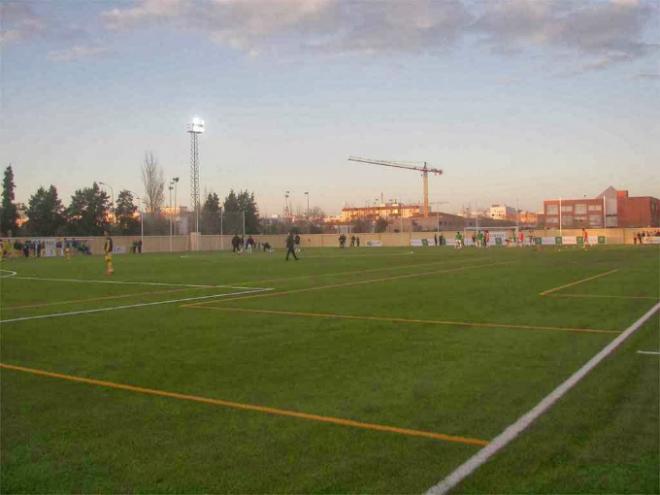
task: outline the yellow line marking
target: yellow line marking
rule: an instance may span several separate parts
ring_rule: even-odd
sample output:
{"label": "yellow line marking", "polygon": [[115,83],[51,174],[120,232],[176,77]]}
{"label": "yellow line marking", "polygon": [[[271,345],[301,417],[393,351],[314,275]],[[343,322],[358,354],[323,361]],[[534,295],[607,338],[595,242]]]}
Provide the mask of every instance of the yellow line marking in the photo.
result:
{"label": "yellow line marking", "polygon": [[545,326],[526,325],[502,323],[484,322],[469,322],[442,320],[410,319],[405,318],[374,316],[346,315],[331,313],[322,313],[300,312],[244,308],[226,307],[200,306],[186,305],[194,309],[204,309],[222,311],[290,316],[359,320],[383,321],[397,323],[410,323],[444,325],[472,327],[501,328],[528,330],[540,330],[574,332],[583,333],[596,333],[619,334],[619,331],[598,329]]}
{"label": "yellow line marking", "polygon": [[615,295],[586,294],[577,294],[566,293],[562,294],[552,294],[547,297],[573,298],[604,298],[627,299],[652,300],[656,301],[660,299],[658,297],[644,296],[637,296]]}
{"label": "yellow line marking", "polygon": [[338,425],[418,437],[430,438],[435,440],[481,446],[487,445],[488,441],[479,439],[411,429],[357,421],[353,420],[306,413],[251,404],[235,402],[167,391],[105,381],[13,365],[0,363],[0,368],[75,382],[150,395],[208,404],[235,409],[253,411],[272,415],[283,416]]}
{"label": "yellow line marking", "polygon": [[191,288],[176,288],[178,289],[173,289],[158,291],[152,291],[137,293],[126,294],[83,299],[64,301],[60,301],[48,303],[41,303],[16,306],[3,307],[2,310],[10,310],[34,308],[45,307],[50,306],[71,304],[89,302],[93,302],[116,299],[147,295],[155,295],[174,292],[178,292],[188,290],[194,290]]}
{"label": "yellow line marking", "polygon": [[[445,273],[464,271],[472,269],[484,268],[513,263],[511,262],[500,262],[477,265],[469,265],[455,268],[407,274],[381,278],[355,281],[318,286],[275,292],[275,291],[267,293],[243,296],[227,299],[227,301],[234,301],[254,298],[278,296],[282,295],[319,290],[346,287],[395,280]],[[195,303],[179,306],[182,307],[198,307],[209,303]]]}
{"label": "yellow line marking", "polygon": [[557,287],[539,293],[539,295],[544,296],[554,292],[586,282],[592,280],[609,275],[620,270],[618,269],[614,269],[609,271],[589,277],[576,281]]}
{"label": "yellow line marking", "polygon": [[[272,282],[314,278],[330,276],[356,275],[375,272],[408,268],[450,264],[452,262],[464,262],[464,259],[454,259],[424,263],[419,263],[369,269],[361,270],[355,270],[340,272],[330,272],[311,275],[303,275],[292,277],[283,277],[268,279],[253,281],[236,282],[235,285],[256,284],[268,283]],[[488,258],[482,257],[480,258],[475,258],[469,261],[481,261]]]}

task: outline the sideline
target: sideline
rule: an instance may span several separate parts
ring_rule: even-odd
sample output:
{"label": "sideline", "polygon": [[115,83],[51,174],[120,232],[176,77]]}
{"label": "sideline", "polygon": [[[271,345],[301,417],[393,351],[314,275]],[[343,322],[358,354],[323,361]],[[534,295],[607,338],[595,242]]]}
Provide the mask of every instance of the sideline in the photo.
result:
{"label": "sideline", "polygon": [[592,358],[578,370],[543,399],[533,408],[508,427],[486,446],[452,472],[443,480],[426,491],[428,495],[443,495],[455,487],[498,452],[513,440],[548,410],[562,397],[578,383],[592,370],[635,332],[660,309],[660,302],[655,305]]}
{"label": "sideline", "polygon": [[255,287],[249,287],[229,285],[190,284],[185,284],[174,282],[170,283],[166,282],[150,282],[132,281],[110,280],[86,279],[52,278],[33,277],[23,276],[16,276],[15,279],[22,280],[58,282],[83,283],[111,284],[122,285],[135,285],[158,286],[180,287],[195,288],[215,288],[246,289],[255,289]]}
{"label": "sideline", "polygon": [[146,292],[133,293],[98,297],[82,299],[62,301],[58,301],[46,303],[38,303],[3,307],[1,311],[28,309],[62,305],[66,305],[91,302],[128,298],[133,297],[155,295],[167,293],[187,291],[191,291],[194,289],[188,288],[174,288],[176,289],[158,290],[154,290]]}
{"label": "sideline", "polygon": [[15,322],[44,319],[60,317],[73,316],[128,309],[178,303],[183,302],[205,300],[237,295],[258,293],[273,290],[270,288],[253,288],[252,290],[224,293],[204,296],[200,296],[168,300],[134,304],[128,305],[114,306],[84,310],[29,316],[0,320],[0,324]]}
{"label": "sideline", "polygon": [[160,390],[64,374],[2,363],[0,363],[0,368],[69,381],[144,394],[209,404],[233,409],[253,411],[272,415],[283,416],[362,429],[379,431],[417,437],[423,437],[442,441],[472,445],[483,446],[489,444],[486,440],[411,429],[358,421],[347,419],[313,414],[252,404],[242,403]]}

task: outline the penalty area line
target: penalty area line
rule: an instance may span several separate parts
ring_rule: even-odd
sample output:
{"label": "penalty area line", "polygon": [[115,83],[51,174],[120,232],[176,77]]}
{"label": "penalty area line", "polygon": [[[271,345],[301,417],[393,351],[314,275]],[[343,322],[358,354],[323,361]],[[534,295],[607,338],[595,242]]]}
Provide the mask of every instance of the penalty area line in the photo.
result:
{"label": "penalty area line", "polygon": [[638,350],[637,352],[638,354],[649,355],[656,355],[660,356],[660,352],[654,351],[646,351]]}
{"label": "penalty area line", "polygon": [[416,319],[382,316],[350,315],[331,313],[321,313],[243,308],[220,306],[196,305],[182,305],[181,308],[199,309],[256,314],[279,315],[284,316],[329,319],[337,319],[379,321],[395,323],[404,323],[482,328],[495,328],[521,330],[531,330],[607,334],[619,334],[620,332],[615,330],[546,326],[513,324],[490,322],[471,322],[442,320]]}
{"label": "penalty area line", "polygon": [[608,275],[619,271],[619,269],[614,269],[609,271],[589,277],[585,278],[563,285],[550,289],[544,291],[539,293],[540,296],[544,296],[561,290],[570,287]]}
{"label": "penalty area line", "polygon": [[660,302],[655,305],[573,374],[543,399],[533,408],[508,427],[488,444],[456,469],[443,480],[426,491],[428,495],[443,495],[456,486],[517,437],[536,420],[546,412],[560,399],[618,347],[634,333],[660,309]]}
{"label": "penalty area line", "polygon": [[601,299],[605,298],[618,299],[646,300],[651,300],[656,301],[660,298],[649,296],[638,296],[616,295],[594,294],[580,294],[564,293],[562,294],[547,294],[546,297],[563,298],[594,298]]}
{"label": "penalty area line", "polygon": [[[268,294],[258,294],[228,299],[232,301],[264,297],[272,297],[312,291],[350,287],[380,282],[386,282],[417,277],[448,273],[459,272],[482,268],[487,268],[504,265],[513,263],[508,261],[475,265],[467,265],[439,270],[423,272],[418,272],[400,275],[384,277],[375,279],[370,279],[316,286],[272,292]],[[198,307],[208,303],[202,302],[189,305],[185,307]]]}
{"label": "penalty area line", "polygon": [[271,415],[288,417],[362,429],[398,434],[408,436],[427,438],[449,442],[480,446],[487,445],[488,441],[482,439],[459,436],[433,432],[358,421],[349,419],[326,416],[253,404],[230,401],[142,387],[52,372],[3,363],[0,363],[0,368],[69,381],[155,396],[163,397],[208,404],[232,409],[252,411]]}
{"label": "penalty area line", "polygon": [[269,288],[252,288],[254,289],[242,291],[191,297],[151,302],[107,307],[57,313],[29,316],[0,320],[0,324],[15,322],[44,319],[71,316],[75,316],[105,312],[162,305],[221,298],[231,296],[251,294],[269,291],[273,289]]}

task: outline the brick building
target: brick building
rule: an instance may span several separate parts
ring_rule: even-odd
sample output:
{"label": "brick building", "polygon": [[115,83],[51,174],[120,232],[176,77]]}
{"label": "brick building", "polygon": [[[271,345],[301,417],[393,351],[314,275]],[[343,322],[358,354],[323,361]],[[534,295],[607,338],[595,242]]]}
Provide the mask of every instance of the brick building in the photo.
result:
{"label": "brick building", "polygon": [[591,228],[612,227],[660,227],[660,200],[651,196],[637,197],[630,197],[627,190],[618,191],[611,186],[595,198],[544,200],[544,212],[545,228],[580,228],[587,227]]}

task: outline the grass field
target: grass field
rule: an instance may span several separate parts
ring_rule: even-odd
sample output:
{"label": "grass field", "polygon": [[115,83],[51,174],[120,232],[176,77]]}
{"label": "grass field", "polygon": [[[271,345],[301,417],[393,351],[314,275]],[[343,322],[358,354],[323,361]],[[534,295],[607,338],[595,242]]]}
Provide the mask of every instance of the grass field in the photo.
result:
{"label": "grass field", "polygon": [[[553,250],[512,249],[378,248],[307,250],[298,262],[283,260],[283,253],[236,256],[229,253],[116,256],[114,277],[103,277],[103,258],[6,260],[1,267],[1,351],[1,492],[6,493],[82,492],[271,493],[421,493],[436,484],[565,380],[657,302],[660,294],[660,251],[651,246]],[[454,490],[463,493],[659,493],[659,356],[637,351],[659,352],[658,313],[533,425]]]}

